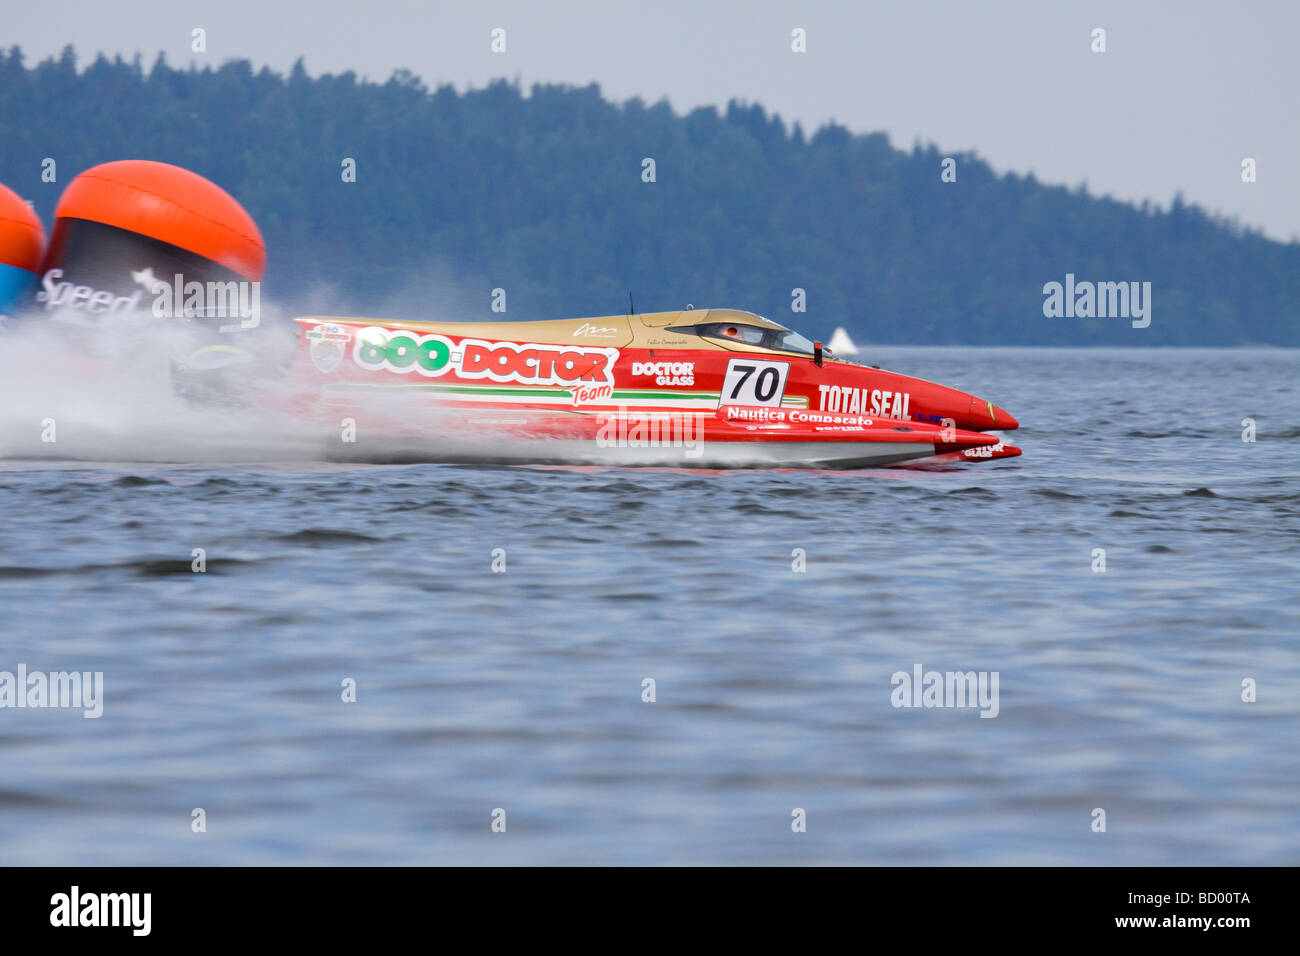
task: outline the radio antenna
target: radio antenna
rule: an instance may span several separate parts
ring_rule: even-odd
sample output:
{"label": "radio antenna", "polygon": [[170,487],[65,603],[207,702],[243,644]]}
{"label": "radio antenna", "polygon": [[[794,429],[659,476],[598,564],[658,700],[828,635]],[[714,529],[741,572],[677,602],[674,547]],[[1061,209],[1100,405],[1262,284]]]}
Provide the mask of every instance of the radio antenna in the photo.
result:
{"label": "radio antenna", "polygon": [[629,290],[629,315],[636,315],[635,311],[632,294]]}

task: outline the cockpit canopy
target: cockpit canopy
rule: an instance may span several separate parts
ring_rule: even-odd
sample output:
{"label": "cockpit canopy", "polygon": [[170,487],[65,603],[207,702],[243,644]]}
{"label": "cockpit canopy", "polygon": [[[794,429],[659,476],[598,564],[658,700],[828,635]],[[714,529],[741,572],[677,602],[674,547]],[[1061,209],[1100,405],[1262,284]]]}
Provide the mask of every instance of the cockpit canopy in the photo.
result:
{"label": "cockpit canopy", "polygon": [[[704,338],[715,340],[725,345],[742,345],[805,355],[814,355],[814,343],[800,334],[763,317],[736,311],[734,319],[723,321],[706,321],[692,325],[669,326],[666,330],[683,334],[697,334]],[[711,310],[708,319],[715,319],[719,310]]]}

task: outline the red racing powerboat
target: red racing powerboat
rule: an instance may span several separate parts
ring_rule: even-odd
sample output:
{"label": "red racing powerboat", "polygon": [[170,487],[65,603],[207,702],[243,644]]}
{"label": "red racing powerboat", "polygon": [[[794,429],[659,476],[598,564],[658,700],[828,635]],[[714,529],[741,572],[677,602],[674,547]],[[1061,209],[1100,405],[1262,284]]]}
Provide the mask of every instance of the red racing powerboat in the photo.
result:
{"label": "red racing powerboat", "polygon": [[295,390],[314,410],[374,417],[381,406],[388,430],[415,432],[433,427],[446,435],[487,442],[502,459],[739,467],[866,467],[926,459],[980,461],[1017,456],[1021,450],[982,430],[1018,428],[1018,420],[993,403],[956,389],[835,358],[818,343],[761,316],[735,309],[688,310],[554,321],[431,323],[363,318],[301,317],[298,355],[293,368]]}

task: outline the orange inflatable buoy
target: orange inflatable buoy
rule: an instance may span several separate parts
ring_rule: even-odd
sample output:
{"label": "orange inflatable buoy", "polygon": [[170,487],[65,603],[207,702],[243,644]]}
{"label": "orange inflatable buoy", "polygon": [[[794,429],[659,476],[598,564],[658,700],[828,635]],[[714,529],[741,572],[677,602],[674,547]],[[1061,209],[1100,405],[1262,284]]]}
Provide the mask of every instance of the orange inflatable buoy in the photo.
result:
{"label": "orange inflatable buoy", "polygon": [[0,316],[21,304],[38,274],[44,250],[45,240],[44,229],[39,219],[18,194],[0,184]]}
{"label": "orange inflatable buoy", "polygon": [[[233,197],[211,181],[178,166],[143,160],[125,160],[98,165],[80,174],[69,183],[58,202],[50,242],[43,264],[38,302],[48,310],[75,310],[95,317],[151,309],[157,314],[180,315],[183,303],[197,302],[198,314],[203,314],[204,290],[215,286],[225,300],[224,286],[232,281],[241,286],[259,283],[265,270],[265,244],[253,219]],[[166,296],[166,310],[157,308]]]}

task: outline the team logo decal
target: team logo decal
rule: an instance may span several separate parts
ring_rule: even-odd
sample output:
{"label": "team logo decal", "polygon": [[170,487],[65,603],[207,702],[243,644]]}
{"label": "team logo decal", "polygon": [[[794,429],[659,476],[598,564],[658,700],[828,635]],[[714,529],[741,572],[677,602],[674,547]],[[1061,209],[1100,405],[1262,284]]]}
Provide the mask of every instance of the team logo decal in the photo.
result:
{"label": "team logo decal", "polygon": [[962,456],[973,459],[982,458],[993,458],[1003,452],[1005,446],[1001,441],[996,444],[988,446],[980,446],[972,448],[962,449]]}
{"label": "team logo decal", "polygon": [[845,386],[819,385],[819,409],[852,414],[869,414],[888,418],[905,419],[909,416],[910,393]]}
{"label": "team logo decal", "polygon": [[618,349],[486,341],[467,338],[457,343],[439,334],[420,335],[409,331],[369,327],[359,331],[353,350],[353,359],[361,368],[436,377],[451,372],[462,379],[482,379],[490,382],[561,386],[571,390],[575,403],[612,396],[613,383],[612,368],[619,355]]}
{"label": "team logo decal", "polygon": [[572,333],[572,337],[586,336],[599,337],[615,337],[619,331],[613,327],[601,327],[585,322]]}
{"label": "team logo decal", "polygon": [[323,372],[328,373],[340,366],[346,352],[346,346],[352,337],[350,332],[344,327],[332,324],[322,324],[307,330],[304,334],[309,343],[309,355],[314,365]]}
{"label": "team logo decal", "polygon": [[655,385],[664,386],[693,386],[695,362],[632,362],[632,376],[655,376]]}

